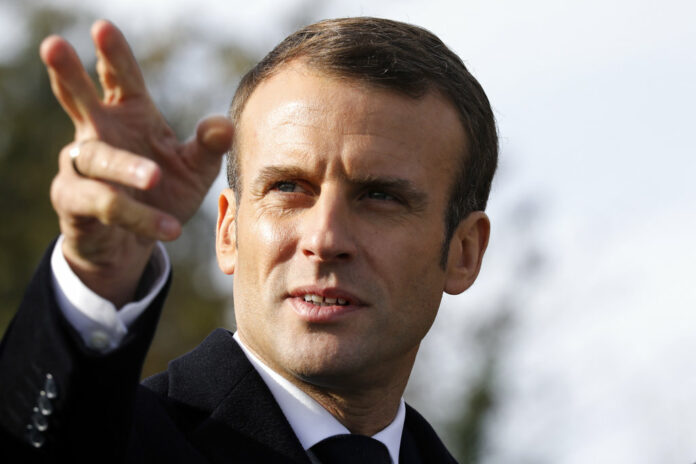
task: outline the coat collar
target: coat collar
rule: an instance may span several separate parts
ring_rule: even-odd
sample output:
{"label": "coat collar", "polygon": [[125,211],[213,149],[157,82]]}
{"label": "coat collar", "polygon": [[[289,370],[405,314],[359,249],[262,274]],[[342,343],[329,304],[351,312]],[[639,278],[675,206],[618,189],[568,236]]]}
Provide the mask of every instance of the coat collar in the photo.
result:
{"label": "coat collar", "polygon": [[259,456],[268,455],[264,462],[284,462],[309,463],[308,457],[265,383],[251,365],[230,332],[223,329],[217,329],[210,334],[196,349],[169,364],[168,395],[170,399],[185,404],[210,415],[193,432],[191,438],[203,452],[216,462],[262,462]]}
{"label": "coat collar", "polygon": [[[229,331],[217,328],[193,351],[171,362],[168,369],[168,396],[170,400],[186,405],[208,416],[192,430],[191,439],[208,458],[217,463],[236,462],[280,462],[310,464],[309,458],[265,383],[250,363]],[[405,423],[400,452],[400,463],[436,462],[441,463],[456,463],[425,419],[407,404]]]}

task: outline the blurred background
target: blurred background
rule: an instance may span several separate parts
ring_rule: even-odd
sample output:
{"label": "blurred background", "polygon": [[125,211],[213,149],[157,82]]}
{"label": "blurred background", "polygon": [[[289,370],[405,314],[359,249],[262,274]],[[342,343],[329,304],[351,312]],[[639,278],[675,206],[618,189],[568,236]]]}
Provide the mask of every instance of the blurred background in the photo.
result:
{"label": "blurred background", "polygon": [[[406,397],[431,420],[462,463],[683,463],[696,461],[696,287],[691,282],[696,254],[696,154],[694,148],[696,93],[696,4],[683,0],[490,1],[478,0],[383,1],[235,0],[80,2],[75,0],[29,1],[0,0],[0,207],[4,220],[0,232],[0,334],[6,329],[41,254],[59,230],[47,196],[60,148],[72,139],[72,127],[52,95],[37,51],[41,38],[56,32],[70,39],[89,68],[96,62],[88,34],[91,23],[102,16],[115,22],[128,36],[156,102],[182,138],[188,138],[201,116],[225,112],[241,74],[295,28],[327,17],[373,15],[415,23],[431,30],[460,55],[486,90],[497,115],[501,140],[501,160],[488,211],[493,223],[492,239],[479,281],[463,295],[445,298],[434,328],[424,343]],[[179,241],[167,245],[174,264],[174,284],[143,375],[164,369],[168,360],[193,348],[213,327],[234,327],[231,279],[219,272],[213,258],[215,197],[225,183],[221,177]]]}

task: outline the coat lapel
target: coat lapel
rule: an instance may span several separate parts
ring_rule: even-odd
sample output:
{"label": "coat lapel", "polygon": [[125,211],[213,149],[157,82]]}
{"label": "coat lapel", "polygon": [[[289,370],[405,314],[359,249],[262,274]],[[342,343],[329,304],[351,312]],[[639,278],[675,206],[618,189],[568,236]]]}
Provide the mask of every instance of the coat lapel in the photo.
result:
{"label": "coat lapel", "polygon": [[419,454],[415,439],[411,434],[407,427],[404,427],[400,446],[399,457],[399,464],[422,464]]}
{"label": "coat lapel", "polygon": [[428,422],[414,409],[407,404],[406,407],[406,415],[400,450],[400,464],[436,463],[439,464],[456,464],[456,461],[448,451]]}
{"label": "coat lapel", "polygon": [[267,386],[249,362],[229,331],[217,328],[196,349],[171,363],[169,367],[169,387],[168,396],[174,401],[186,404],[200,411],[209,412],[209,416],[193,429],[190,439],[212,462],[292,462],[309,464],[309,459]]}
{"label": "coat lapel", "polygon": [[[310,464],[309,459],[267,386],[250,363],[228,330],[218,329],[213,332],[193,351],[171,362],[167,373],[168,377],[167,396],[173,401],[198,412],[204,418],[191,425],[189,440],[213,463],[293,463]],[[407,404],[406,418],[400,451],[400,464],[439,463],[456,463],[425,419]]]}

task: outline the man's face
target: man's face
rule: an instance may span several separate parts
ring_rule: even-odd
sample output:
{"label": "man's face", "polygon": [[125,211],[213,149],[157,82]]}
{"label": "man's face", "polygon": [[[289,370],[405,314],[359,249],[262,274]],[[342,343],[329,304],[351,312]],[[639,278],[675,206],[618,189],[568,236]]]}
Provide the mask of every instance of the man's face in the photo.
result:
{"label": "man's face", "polygon": [[240,155],[241,199],[237,208],[231,190],[223,192],[218,227],[218,258],[223,271],[234,274],[235,313],[240,337],[252,351],[282,375],[320,385],[374,385],[401,376],[407,379],[420,342],[433,322],[449,276],[440,266],[446,204],[465,136],[454,108],[435,93],[416,100],[348,80],[329,77],[295,62],[260,84],[247,102],[236,135]]}

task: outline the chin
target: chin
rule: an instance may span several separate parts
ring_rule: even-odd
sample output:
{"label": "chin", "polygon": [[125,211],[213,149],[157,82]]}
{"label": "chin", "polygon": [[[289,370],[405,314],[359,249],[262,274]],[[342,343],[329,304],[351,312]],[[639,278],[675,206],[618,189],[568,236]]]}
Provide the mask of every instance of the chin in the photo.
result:
{"label": "chin", "polygon": [[294,347],[292,354],[286,352],[284,357],[285,367],[297,378],[312,385],[327,387],[335,385],[344,386],[359,378],[365,372],[368,361],[358,347],[340,346],[325,346],[319,347],[314,344],[311,349],[302,349],[298,346]]}

